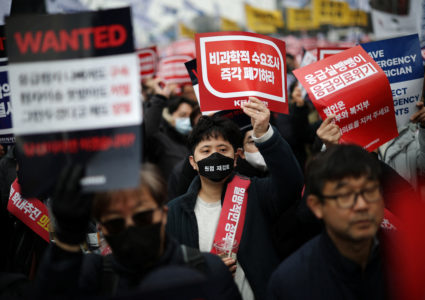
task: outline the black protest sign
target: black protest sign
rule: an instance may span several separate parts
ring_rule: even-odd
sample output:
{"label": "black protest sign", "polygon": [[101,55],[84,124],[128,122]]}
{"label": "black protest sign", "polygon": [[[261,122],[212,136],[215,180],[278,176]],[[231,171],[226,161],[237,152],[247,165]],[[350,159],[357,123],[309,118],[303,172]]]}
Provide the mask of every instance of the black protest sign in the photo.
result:
{"label": "black protest sign", "polygon": [[15,142],[12,130],[10,94],[10,87],[8,79],[8,72],[7,68],[8,60],[6,52],[6,39],[5,35],[4,26],[0,26],[0,144],[12,144]]}
{"label": "black protest sign", "polygon": [[6,27],[7,45],[7,53],[14,53],[9,58],[9,76],[13,113],[13,126],[16,139],[18,162],[23,175],[22,192],[25,197],[36,196],[50,192],[63,166],[68,163],[83,163],[87,171],[81,182],[85,191],[93,191],[133,187],[137,185],[140,162],[140,134],[141,112],[138,62],[134,50],[130,12],[129,8],[66,15],[20,16],[8,18]]}

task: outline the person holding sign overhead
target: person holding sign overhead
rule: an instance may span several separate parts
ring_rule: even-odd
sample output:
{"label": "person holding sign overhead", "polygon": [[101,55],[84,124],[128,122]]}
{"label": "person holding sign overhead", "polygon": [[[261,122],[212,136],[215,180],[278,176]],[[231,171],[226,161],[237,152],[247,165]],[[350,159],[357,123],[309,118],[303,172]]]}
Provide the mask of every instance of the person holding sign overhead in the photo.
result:
{"label": "person holding sign overhead", "polygon": [[167,231],[181,243],[201,250],[218,254],[234,273],[235,279],[244,299],[264,299],[268,280],[271,274],[278,264],[279,259],[271,238],[271,228],[273,223],[280,215],[300,198],[303,184],[303,177],[301,169],[289,146],[275,129],[269,125],[270,113],[263,102],[251,96],[249,101],[241,108],[251,119],[254,140],[269,169],[270,176],[266,178],[247,178],[233,172],[239,153],[240,135],[239,128],[228,119],[202,116],[189,137],[189,145],[191,150],[190,163],[199,174],[192,182],[187,193],[169,202],[169,209],[167,225]]}

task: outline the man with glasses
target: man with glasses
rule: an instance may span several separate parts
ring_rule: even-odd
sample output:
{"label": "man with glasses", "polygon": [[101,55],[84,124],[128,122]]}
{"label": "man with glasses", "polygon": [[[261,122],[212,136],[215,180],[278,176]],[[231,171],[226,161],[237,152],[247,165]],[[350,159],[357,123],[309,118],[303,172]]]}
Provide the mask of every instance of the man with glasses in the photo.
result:
{"label": "man with glasses", "polygon": [[307,167],[306,182],[307,204],[316,217],[322,220],[324,224],[324,231],[318,236],[308,242],[284,261],[274,273],[269,283],[268,295],[270,299],[386,299],[382,262],[380,237],[377,233],[384,215],[384,203],[381,191],[381,172],[379,162],[369,153],[356,145],[335,145],[313,159]]}

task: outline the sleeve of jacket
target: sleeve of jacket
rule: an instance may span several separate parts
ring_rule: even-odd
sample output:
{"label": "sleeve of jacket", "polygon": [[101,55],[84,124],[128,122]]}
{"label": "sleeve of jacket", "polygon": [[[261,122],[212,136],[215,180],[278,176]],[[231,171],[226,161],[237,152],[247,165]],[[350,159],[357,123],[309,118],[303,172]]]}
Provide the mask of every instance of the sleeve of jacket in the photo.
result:
{"label": "sleeve of jacket", "polygon": [[423,178],[425,177],[425,128],[424,128],[421,126],[419,126],[419,130],[418,137],[419,143],[418,160],[417,165],[418,171],[418,175]]}
{"label": "sleeve of jacket", "polygon": [[260,197],[261,204],[269,216],[273,219],[277,218],[284,210],[288,208],[300,199],[304,180],[302,172],[298,162],[295,157],[288,143],[283,139],[275,128],[273,128],[273,136],[265,142],[256,144],[260,152],[264,158],[270,173],[268,177],[257,180],[258,197]]}
{"label": "sleeve of jacket", "polygon": [[53,244],[51,244],[46,251],[39,268],[36,279],[36,292],[40,299],[51,296],[67,295],[71,297],[76,297],[79,293],[81,296],[81,291],[78,286],[83,256],[82,252],[74,253],[65,251]]}
{"label": "sleeve of jacket", "polygon": [[146,105],[143,113],[144,114],[145,132],[146,138],[149,138],[156,134],[159,130],[160,125],[162,117],[162,113],[165,106],[166,106],[167,100],[166,98],[160,95],[154,95]]}
{"label": "sleeve of jacket", "polygon": [[212,297],[209,299],[226,300],[237,300],[242,299],[238,289],[232,276],[229,270],[218,256],[207,253],[203,253],[205,258],[208,269],[208,288],[210,291],[208,294]]}

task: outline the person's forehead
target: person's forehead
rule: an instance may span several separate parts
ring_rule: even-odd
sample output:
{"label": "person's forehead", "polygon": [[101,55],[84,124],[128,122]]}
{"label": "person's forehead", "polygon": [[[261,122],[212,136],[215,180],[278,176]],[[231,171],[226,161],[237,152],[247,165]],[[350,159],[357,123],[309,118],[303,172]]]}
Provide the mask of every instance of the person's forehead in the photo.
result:
{"label": "person's forehead", "polygon": [[112,197],[108,210],[111,211],[123,211],[135,208],[138,208],[143,206],[150,207],[157,206],[155,201],[146,188],[143,187],[139,190],[135,191],[128,191],[118,194],[114,197]]}
{"label": "person's forehead", "polygon": [[200,141],[198,145],[196,146],[195,151],[200,148],[208,146],[212,147],[220,145],[232,146],[230,142],[229,141],[224,139],[221,135],[216,135],[218,136],[212,136],[206,137]]}
{"label": "person's forehead", "polygon": [[345,187],[360,188],[364,186],[366,184],[370,182],[374,182],[377,180],[374,180],[365,175],[358,177],[350,177],[352,176],[340,178],[342,179],[326,181],[323,189],[326,190],[334,190]]}
{"label": "person's forehead", "polygon": [[187,103],[185,102],[183,102],[178,106],[178,110],[192,110],[192,107]]}

